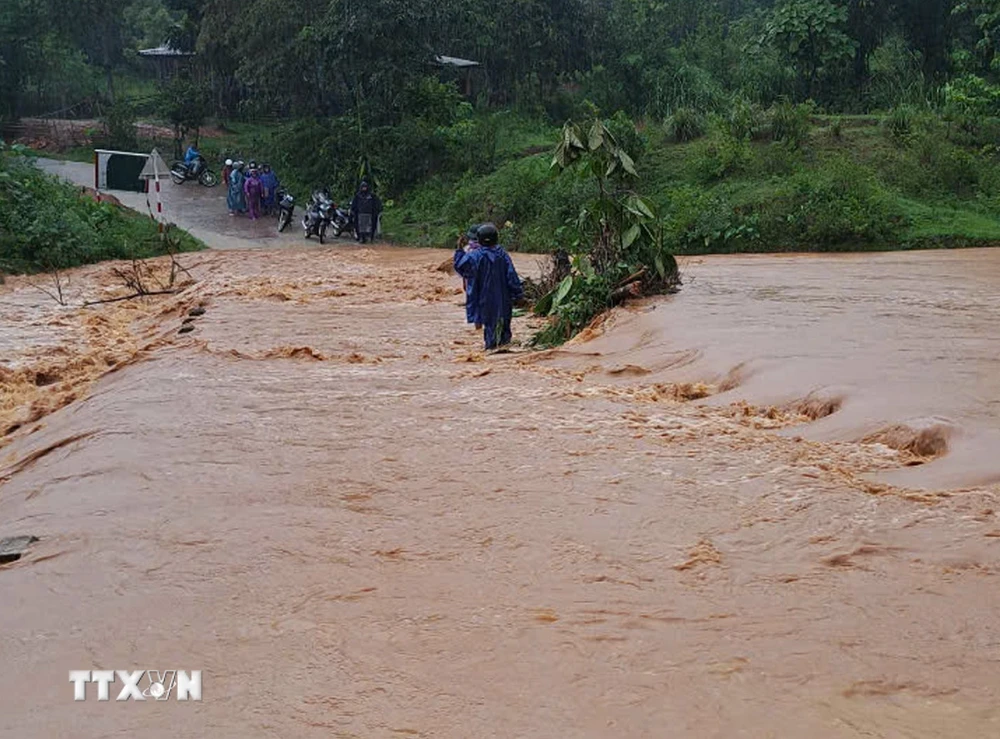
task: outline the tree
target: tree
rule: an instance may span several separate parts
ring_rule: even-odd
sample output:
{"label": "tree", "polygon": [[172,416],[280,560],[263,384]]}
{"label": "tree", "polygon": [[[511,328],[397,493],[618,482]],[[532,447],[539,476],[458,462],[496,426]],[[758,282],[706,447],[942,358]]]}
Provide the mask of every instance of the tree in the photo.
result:
{"label": "tree", "polygon": [[823,74],[851,58],[858,44],[845,31],[848,14],[846,7],[827,0],[782,0],[776,7],[766,27],[765,42],[775,45],[797,68],[807,96],[817,97],[819,80]]}
{"label": "tree", "polygon": [[114,74],[116,66],[122,61],[124,45],[123,41],[125,4],[119,0],[53,0],[59,7],[60,24],[65,28],[68,36],[74,39],[91,63],[101,69],[105,75],[108,96],[113,103],[115,98]]}
{"label": "tree", "polygon": [[176,77],[160,91],[158,107],[166,118],[174,125],[175,135],[175,158],[181,158],[182,142],[192,130],[195,134],[195,143],[197,141],[200,128],[211,113],[211,99],[208,91],[202,84],[184,77]]}
{"label": "tree", "polygon": [[[597,195],[582,207],[576,222],[580,252],[575,255],[573,271],[535,305],[535,313],[555,316],[552,324],[535,338],[539,344],[552,344],[566,340],[599,313],[630,295],[667,291],[679,285],[678,264],[666,247],[663,227],[651,204],[635,192],[638,176],[633,159],[625,150],[607,123],[595,115],[591,121],[582,126],[572,121],[565,123],[551,163],[552,169],[565,173],[576,170],[596,183]],[[623,122],[620,118],[611,124],[620,129]]]}
{"label": "tree", "polygon": [[1000,65],[1000,60],[997,59],[997,52],[1000,47],[1000,0],[968,0],[959,4],[953,9],[952,16],[958,16],[965,15],[970,16],[978,32],[974,48],[979,61],[979,72],[995,72]]}

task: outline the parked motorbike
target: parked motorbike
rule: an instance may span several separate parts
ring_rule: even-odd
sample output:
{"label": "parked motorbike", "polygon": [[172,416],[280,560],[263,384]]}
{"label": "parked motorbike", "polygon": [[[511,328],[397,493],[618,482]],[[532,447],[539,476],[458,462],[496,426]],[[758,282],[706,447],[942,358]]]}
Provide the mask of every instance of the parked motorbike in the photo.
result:
{"label": "parked motorbike", "polygon": [[324,245],[327,230],[333,221],[333,216],[336,206],[327,193],[318,191],[313,193],[308,207],[303,218],[303,226],[306,239],[314,235],[318,236],[320,243]]}
{"label": "parked motorbike", "polygon": [[349,213],[339,207],[335,206],[334,209],[332,224],[334,237],[339,238],[343,232],[349,230],[351,226],[351,219]]}
{"label": "parked motorbike", "polygon": [[190,166],[181,161],[176,161],[171,165],[170,172],[171,177],[174,182],[179,185],[187,181],[195,180],[205,187],[215,187],[219,182],[219,177],[207,165],[203,157],[199,157]]}
{"label": "parked motorbike", "polygon": [[278,218],[278,233],[283,232],[291,222],[294,214],[295,201],[293,196],[288,192],[280,188],[276,194],[278,202],[279,213]]}

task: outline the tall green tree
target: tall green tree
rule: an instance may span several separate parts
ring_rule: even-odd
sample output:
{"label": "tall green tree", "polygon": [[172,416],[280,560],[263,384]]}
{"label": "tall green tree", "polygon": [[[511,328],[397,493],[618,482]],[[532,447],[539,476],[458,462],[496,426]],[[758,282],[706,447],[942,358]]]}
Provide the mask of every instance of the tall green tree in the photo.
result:
{"label": "tall green tree", "polygon": [[814,98],[818,96],[820,78],[853,57],[859,43],[847,34],[848,11],[846,6],[827,0],[780,0],[766,28],[766,39],[788,57],[798,70],[806,94]]}

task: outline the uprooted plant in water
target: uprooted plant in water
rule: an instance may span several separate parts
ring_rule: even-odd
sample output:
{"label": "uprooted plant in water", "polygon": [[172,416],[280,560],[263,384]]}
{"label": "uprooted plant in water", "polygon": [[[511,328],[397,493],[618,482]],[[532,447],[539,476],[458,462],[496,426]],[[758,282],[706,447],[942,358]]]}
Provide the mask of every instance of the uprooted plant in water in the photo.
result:
{"label": "uprooted plant in water", "polygon": [[596,185],[597,194],[583,205],[577,216],[569,225],[576,236],[569,274],[563,273],[557,283],[535,303],[534,313],[551,317],[550,324],[535,337],[535,343],[542,346],[562,343],[584,327],[597,315],[630,297],[670,292],[680,285],[677,264],[665,241],[663,224],[653,205],[635,192],[638,179],[635,163],[603,120],[596,115],[585,127],[570,120],[564,126],[550,166],[561,175],[591,178]]}

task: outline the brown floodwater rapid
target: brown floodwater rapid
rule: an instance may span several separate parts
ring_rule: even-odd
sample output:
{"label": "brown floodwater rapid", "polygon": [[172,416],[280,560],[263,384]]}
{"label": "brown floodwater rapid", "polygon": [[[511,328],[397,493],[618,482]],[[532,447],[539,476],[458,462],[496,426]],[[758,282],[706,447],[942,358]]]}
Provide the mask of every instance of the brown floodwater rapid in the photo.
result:
{"label": "brown floodwater rapid", "polygon": [[[559,351],[483,355],[477,334],[464,324],[459,279],[440,268],[448,252],[348,245],[306,247],[297,233],[279,238],[217,211],[219,193],[166,188],[178,218],[223,250],[181,256],[190,273],[176,295],[81,308],[83,302],[121,293],[110,264],[74,271],[65,308],[19,277],[0,287],[0,533],[40,536],[25,557],[0,569],[0,737],[809,737],[1000,737],[999,327],[993,319],[1000,251],[830,256],[726,257],[687,260],[680,294],[631,304]],[[203,701],[124,702],[74,701],[68,670],[203,670]],[[518,318],[514,341],[528,340],[539,320]],[[177,333],[197,306],[190,333]],[[517,259],[528,274],[536,259]]]}

